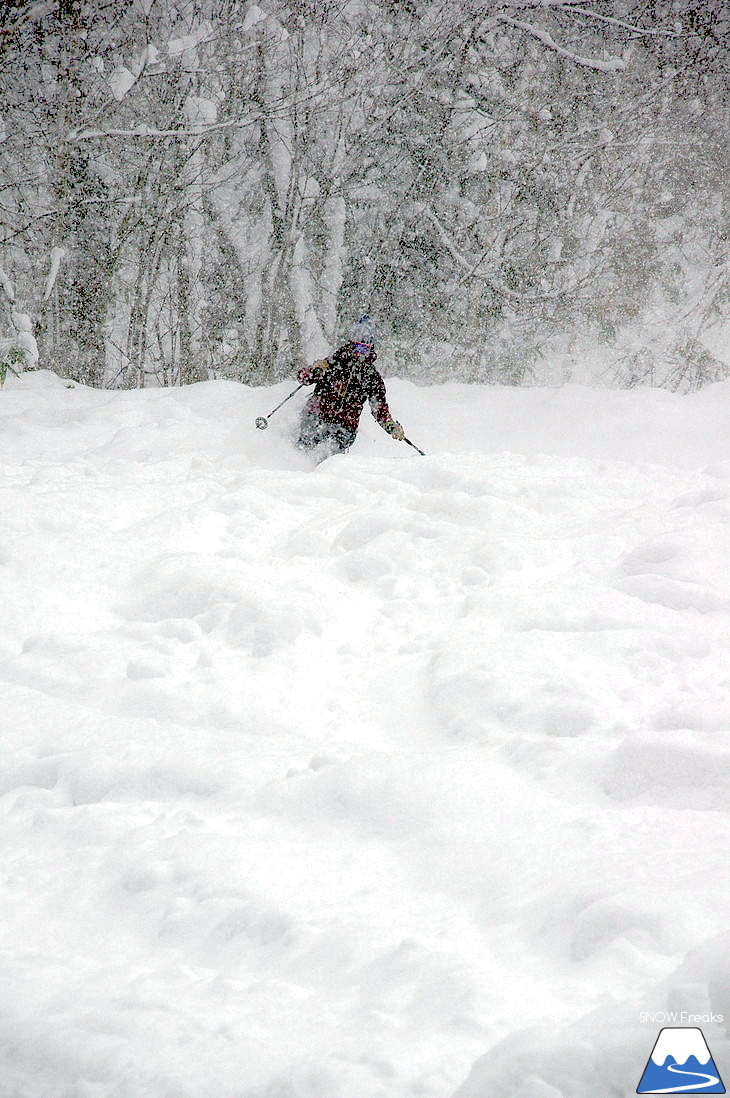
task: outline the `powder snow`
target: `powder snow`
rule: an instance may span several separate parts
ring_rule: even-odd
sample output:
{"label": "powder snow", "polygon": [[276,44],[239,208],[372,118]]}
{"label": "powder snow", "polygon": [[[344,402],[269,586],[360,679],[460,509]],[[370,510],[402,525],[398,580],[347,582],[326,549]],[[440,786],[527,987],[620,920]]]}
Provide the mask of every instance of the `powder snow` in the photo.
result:
{"label": "powder snow", "polygon": [[[389,405],[426,458],[387,437],[366,414],[354,450],[316,466],[292,448],[301,393],[258,432],[253,425],[294,387],[249,388],[224,381],[140,392],[96,392],[38,371],[8,378],[0,396],[0,687],[2,691],[0,775],[0,1094],[5,1098],[448,1098],[566,1098],[633,1093],[656,1036],[639,1011],[727,1012],[730,978],[727,903],[730,586],[730,383],[682,397],[650,390],[514,389],[388,382]],[[729,1051],[723,1030],[704,1029],[720,1071]]]}

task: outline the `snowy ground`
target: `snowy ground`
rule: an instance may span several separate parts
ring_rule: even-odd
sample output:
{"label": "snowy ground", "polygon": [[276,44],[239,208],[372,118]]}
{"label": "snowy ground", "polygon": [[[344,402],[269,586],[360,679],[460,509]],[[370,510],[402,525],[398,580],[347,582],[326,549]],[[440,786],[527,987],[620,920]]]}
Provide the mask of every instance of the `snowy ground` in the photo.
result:
{"label": "snowy ground", "polygon": [[299,395],[261,433],[252,427],[292,386],[253,390],[223,382],[138,393],[97,393],[41,373],[9,380],[0,395],[0,692],[0,1097],[23,1098],[623,1098],[634,1093],[660,1026],[640,1020],[640,1011],[677,1010],[725,1018],[701,1025],[720,1071],[730,1077],[730,937],[728,929],[728,733],[730,719],[730,383],[685,398],[652,391],[516,390],[389,383],[390,405],[426,458],[384,436],[367,416],[354,451],[314,468],[290,446]]}

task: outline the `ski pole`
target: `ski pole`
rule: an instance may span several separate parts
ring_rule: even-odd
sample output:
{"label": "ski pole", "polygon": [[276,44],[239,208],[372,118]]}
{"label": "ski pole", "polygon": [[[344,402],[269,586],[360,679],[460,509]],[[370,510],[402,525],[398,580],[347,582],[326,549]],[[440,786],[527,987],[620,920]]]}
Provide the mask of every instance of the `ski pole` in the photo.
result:
{"label": "ski pole", "polygon": [[426,456],[424,452],[412,442],[404,436],[403,441],[413,448],[422,456]]}
{"label": "ski pole", "polygon": [[302,383],[286,397],[265,417],[257,417],[255,421],[255,425],[257,428],[262,430],[268,428],[268,419],[292,397],[305,385]]}

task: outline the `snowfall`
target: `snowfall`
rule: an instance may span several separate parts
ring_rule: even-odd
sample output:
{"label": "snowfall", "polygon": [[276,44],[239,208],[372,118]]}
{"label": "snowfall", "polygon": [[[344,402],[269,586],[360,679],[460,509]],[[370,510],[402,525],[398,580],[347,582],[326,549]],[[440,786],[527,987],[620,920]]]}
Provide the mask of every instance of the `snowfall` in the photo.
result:
{"label": "snowfall", "polygon": [[40,371],[9,378],[0,394],[0,1097],[5,1098],[623,1098],[633,1095],[662,1025],[699,1026],[727,1085],[730,1068],[729,797],[730,637],[730,382],[682,396],[656,390],[612,391],[573,386],[522,389],[387,381],[391,410],[426,456],[382,433],[366,410],[354,449],[317,465],[291,445],[304,395],[299,392],[258,431],[254,424],[292,390],[292,381],[264,389],[215,380],[180,389],[97,392]]}

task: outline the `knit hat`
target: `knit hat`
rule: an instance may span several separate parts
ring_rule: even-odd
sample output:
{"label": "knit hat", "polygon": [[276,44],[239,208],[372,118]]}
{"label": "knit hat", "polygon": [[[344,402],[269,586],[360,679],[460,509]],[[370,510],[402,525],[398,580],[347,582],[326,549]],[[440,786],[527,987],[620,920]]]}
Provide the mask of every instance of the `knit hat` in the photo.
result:
{"label": "knit hat", "polygon": [[375,328],[368,315],[364,315],[353,325],[350,331],[350,342],[354,345],[360,345],[371,349],[375,343]]}

